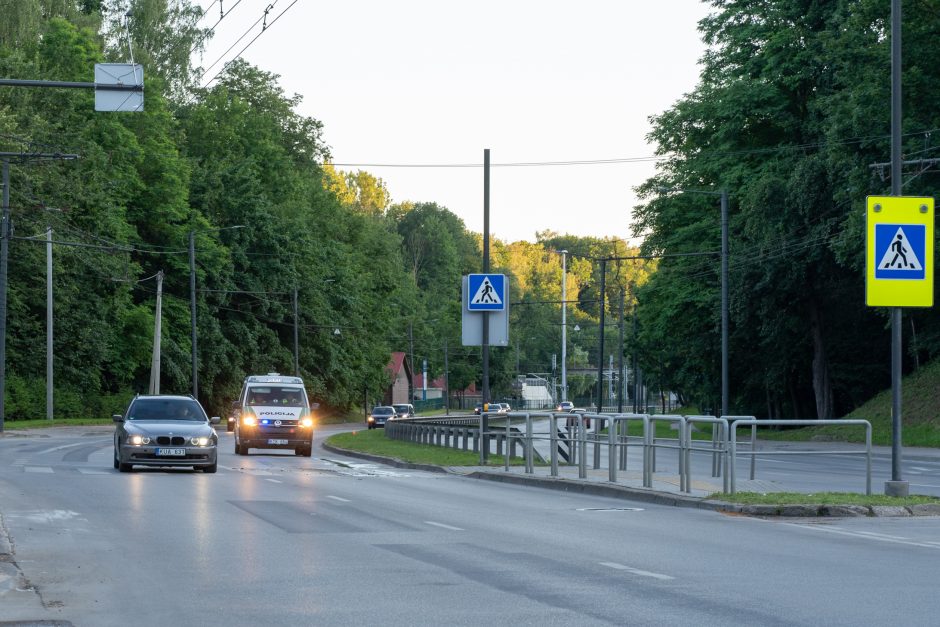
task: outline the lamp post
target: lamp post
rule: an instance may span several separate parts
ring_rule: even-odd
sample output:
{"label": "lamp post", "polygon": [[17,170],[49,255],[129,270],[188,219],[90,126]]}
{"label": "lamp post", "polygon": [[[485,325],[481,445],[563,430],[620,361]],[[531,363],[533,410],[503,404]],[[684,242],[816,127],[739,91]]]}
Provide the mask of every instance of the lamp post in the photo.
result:
{"label": "lamp post", "polygon": [[562,250],[558,252],[562,255],[562,339],[561,362],[561,401],[567,401],[567,380],[566,357],[566,349],[567,345],[566,338],[566,313],[567,309],[566,286],[566,262],[567,250]]}
{"label": "lamp post", "polygon": [[189,231],[188,250],[189,255],[190,285],[191,325],[191,359],[192,363],[191,368],[192,392],[193,398],[198,398],[197,320],[196,303],[195,246],[195,233],[200,232],[218,231],[245,228],[245,225],[235,225],[233,226],[195,230]]}
{"label": "lamp post", "polygon": [[715,191],[701,190],[689,190],[664,187],[658,189],[663,192],[675,192],[716,196],[720,196],[721,222],[721,371],[721,410],[719,415],[729,415],[729,366],[728,329],[729,325],[728,288],[729,243],[728,224],[728,194],[726,190]]}

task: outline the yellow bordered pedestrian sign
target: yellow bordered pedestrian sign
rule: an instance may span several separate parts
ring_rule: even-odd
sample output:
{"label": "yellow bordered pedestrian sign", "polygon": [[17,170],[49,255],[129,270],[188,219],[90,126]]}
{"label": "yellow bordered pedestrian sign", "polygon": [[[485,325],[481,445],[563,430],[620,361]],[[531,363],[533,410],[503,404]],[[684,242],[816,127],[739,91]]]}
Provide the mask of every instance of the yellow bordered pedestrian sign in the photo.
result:
{"label": "yellow bordered pedestrian sign", "polygon": [[867,203],[866,305],[871,306],[904,307],[933,307],[933,288],[934,199],[929,197],[868,196]]}

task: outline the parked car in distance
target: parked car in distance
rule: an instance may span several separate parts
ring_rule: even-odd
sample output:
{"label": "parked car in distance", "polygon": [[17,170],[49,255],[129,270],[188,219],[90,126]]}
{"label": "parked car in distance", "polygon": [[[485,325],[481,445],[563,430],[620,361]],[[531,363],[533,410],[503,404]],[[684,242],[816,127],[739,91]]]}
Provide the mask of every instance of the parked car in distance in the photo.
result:
{"label": "parked car in distance", "polygon": [[394,404],[391,406],[395,409],[396,415],[395,417],[399,419],[406,418],[411,418],[415,417],[415,407],[411,404]]}
{"label": "parked car in distance", "polygon": [[198,401],[189,396],[157,395],[137,395],[130,403],[125,413],[111,416],[116,426],[113,439],[114,452],[113,465],[121,472],[129,472],[136,466],[189,466],[207,473],[217,473],[217,452],[218,436],[212,425],[220,423],[220,417],[209,418]]}
{"label": "parked car in distance", "polygon": [[560,401],[556,408],[556,411],[561,412],[568,412],[574,409],[574,403],[570,401]]}
{"label": "parked car in distance", "polygon": [[506,414],[510,413],[512,411],[510,405],[507,403],[498,403],[498,408],[497,413]]}
{"label": "parked car in distance", "polygon": [[367,420],[368,429],[373,429],[379,427],[384,427],[388,420],[394,419],[396,412],[395,408],[391,406],[375,406],[372,410]]}

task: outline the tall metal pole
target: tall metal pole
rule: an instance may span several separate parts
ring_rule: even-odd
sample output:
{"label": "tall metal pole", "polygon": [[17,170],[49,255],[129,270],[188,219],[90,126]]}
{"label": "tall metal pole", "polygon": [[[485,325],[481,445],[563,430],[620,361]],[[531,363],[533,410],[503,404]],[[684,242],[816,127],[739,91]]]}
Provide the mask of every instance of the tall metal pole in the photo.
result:
{"label": "tall metal pole", "polygon": [[292,302],[294,322],[293,329],[294,351],[294,375],[298,377],[300,376],[299,363],[299,318],[298,295],[298,288],[295,286],[292,293],[293,297]]}
{"label": "tall metal pole", "polygon": [[[892,400],[892,479],[884,485],[886,495],[905,496],[909,493],[909,483],[903,480],[901,468],[902,458],[902,308],[896,307],[891,309],[891,335],[892,339],[891,354]],[[902,196],[902,156],[901,152],[902,102],[902,85],[901,74],[902,46],[901,29],[902,21],[901,0],[891,0],[891,7],[891,196]]]}
{"label": "tall metal pole", "polygon": [[413,380],[415,375],[414,366],[414,350],[413,327],[413,321],[409,321],[409,328],[408,332],[409,336],[409,368],[410,376],[408,380],[408,391],[409,397],[407,402],[412,403],[414,399],[414,384]]}
{"label": "tall metal pole", "polygon": [[566,333],[567,326],[566,323],[567,301],[566,290],[566,262],[567,250],[561,250],[563,267],[562,282],[562,339],[561,362],[561,401],[567,401],[567,385],[566,352],[567,348]]}
{"label": "tall metal pole", "polygon": [[444,392],[445,414],[449,416],[449,375],[448,352],[447,338],[445,336],[443,345],[444,353]]}
{"label": "tall metal pole", "polygon": [[194,241],[195,231],[190,231],[189,236],[189,245],[188,249],[189,257],[190,281],[191,330],[191,372],[192,392],[193,398],[198,398],[198,355],[197,332],[196,289],[195,258],[195,254]]}
{"label": "tall metal pole", "polygon": [[53,290],[52,281],[53,277],[52,254],[52,229],[50,225],[46,230],[47,238],[46,254],[47,278],[47,330],[46,373],[47,377],[46,388],[46,417],[49,421],[53,419],[54,400],[53,376]]}
{"label": "tall metal pole", "polygon": [[600,260],[600,309],[599,322],[600,326],[599,339],[598,369],[597,388],[597,412],[603,412],[603,388],[604,342],[605,318],[605,301],[606,257]]}
{"label": "tall metal pole", "polygon": [[626,380],[624,366],[624,312],[625,292],[623,287],[621,287],[621,292],[619,314],[619,332],[618,369],[619,383],[617,396],[618,398],[618,404],[617,409],[618,413],[623,413],[623,397],[626,390]]}
{"label": "tall metal pole", "polygon": [[[489,377],[489,317],[488,312],[482,311],[482,384],[481,431],[480,453],[483,464],[487,462],[489,442],[485,434],[488,430],[488,416],[482,411],[490,400]],[[484,149],[484,221],[483,244],[483,274],[489,273],[490,269],[489,221],[490,165],[490,149]]]}
{"label": "tall metal pole", "polygon": [[9,159],[4,158],[2,162],[2,213],[0,227],[0,432],[4,430],[5,407],[5,340],[6,334],[8,255],[10,212],[9,202],[10,198],[10,184]]}
{"label": "tall metal pole", "polygon": [[729,339],[729,298],[728,294],[729,286],[729,246],[728,223],[728,193],[723,189],[720,193],[721,213],[721,357],[721,415],[730,415],[729,398],[729,349],[728,345]]}
{"label": "tall metal pole", "polygon": [[157,290],[155,310],[155,319],[154,336],[151,371],[149,391],[150,394],[160,394],[160,379],[161,357],[160,350],[161,344],[162,322],[162,293],[164,274],[162,270],[157,273]]}

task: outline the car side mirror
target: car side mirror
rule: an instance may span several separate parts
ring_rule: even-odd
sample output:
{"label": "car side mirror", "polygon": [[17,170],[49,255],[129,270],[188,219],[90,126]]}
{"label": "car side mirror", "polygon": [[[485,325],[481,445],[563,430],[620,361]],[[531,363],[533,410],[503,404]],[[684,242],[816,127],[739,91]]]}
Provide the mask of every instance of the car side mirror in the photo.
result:
{"label": "car side mirror", "polygon": [[214,416],[210,418],[211,425],[212,424],[218,424],[221,422],[221,418],[218,416]]}
{"label": "car side mirror", "polygon": [[112,415],[112,421],[116,423],[120,423],[123,422],[123,415],[119,414],[116,414]]}

